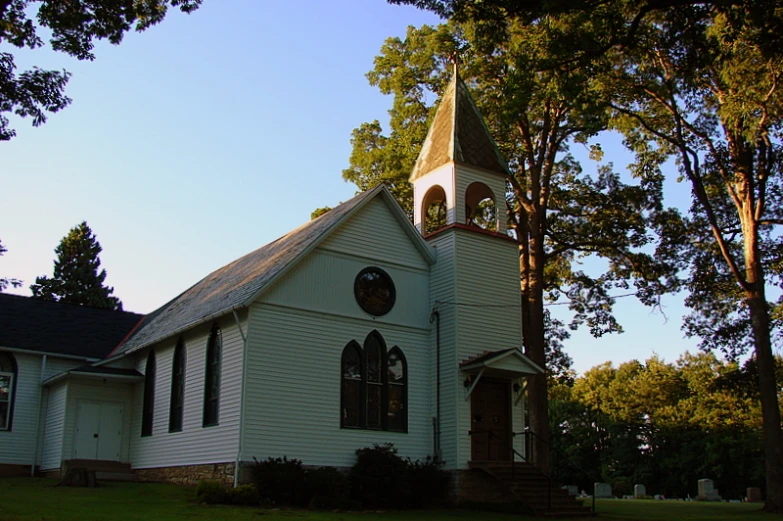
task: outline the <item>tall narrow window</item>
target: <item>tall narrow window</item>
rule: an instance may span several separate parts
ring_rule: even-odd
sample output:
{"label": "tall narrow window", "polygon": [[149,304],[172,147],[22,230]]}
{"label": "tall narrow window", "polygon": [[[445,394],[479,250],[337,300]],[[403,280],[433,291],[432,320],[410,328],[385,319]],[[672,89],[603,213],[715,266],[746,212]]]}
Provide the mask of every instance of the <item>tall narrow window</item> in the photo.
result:
{"label": "tall narrow window", "polygon": [[185,371],[185,348],[183,339],[180,337],[175,348],[172,367],[171,394],[170,403],[169,432],[178,432],[182,430],[183,416],[184,393]]}
{"label": "tall narrow window", "polygon": [[382,423],[383,393],[384,384],[383,379],[383,373],[384,349],[378,335],[371,333],[365,341],[366,373],[366,427],[370,429],[381,429],[383,425]]}
{"label": "tall narrow window", "polygon": [[406,392],[407,386],[406,375],[407,371],[405,358],[401,350],[395,346],[389,352],[387,358],[387,395],[388,403],[386,419],[387,423],[386,429],[394,431],[407,431],[407,414],[406,407],[407,401]]}
{"label": "tall narrow window", "polygon": [[151,436],[153,431],[154,402],[156,369],[156,364],[154,351],[150,351],[147,358],[145,371],[144,390],[142,414],[142,423],[141,436]]}
{"label": "tall narrow window", "polygon": [[206,361],[205,390],[204,399],[203,422],[203,427],[218,425],[219,415],[219,402],[221,367],[222,337],[220,329],[216,324],[211,330],[207,346]]}
{"label": "tall narrow window", "polygon": [[376,330],[366,337],[363,349],[353,340],[344,348],[341,361],[341,427],[347,427],[407,432],[407,363],[401,349],[395,346],[387,354],[384,340]]}
{"label": "tall narrow window", "polygon": [[6,431],[11,430],[13,413],[14,393],[17,370],[16,361],[11,353],[0,352],[0,431]]}
{"label": "tall narrow window", "polygon": [[341,401],[342,405],[341,422],[341,427],[361,427],[362,423],[362,368],[362,360],[361,349],[357,343],[352,341],[344,348],[341,362],[342,368]]}

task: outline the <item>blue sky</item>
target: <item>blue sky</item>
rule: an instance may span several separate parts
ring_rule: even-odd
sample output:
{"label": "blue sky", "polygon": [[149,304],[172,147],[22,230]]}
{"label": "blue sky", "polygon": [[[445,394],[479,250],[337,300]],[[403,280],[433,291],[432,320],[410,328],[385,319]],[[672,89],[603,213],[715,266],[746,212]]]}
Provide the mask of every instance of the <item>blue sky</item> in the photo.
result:
{"label": "blue sky", "polygon": [[[19,136],[1,145],[3,202],[0,206],[0,237],[9,251],[0,260],[0,275],[23,279],[26,285],[13,292],[27,295],[36,275],[51,275],[55,247],[71,227],[86,219],[104,248],[101,259],[115,292],[127,309],[147,314],[215,269],[305,223],[313,209],[347,200],[356,188],[342,180],[341,171],[348,166],[350,131],[366,120],[384,119],[392,101],[367,84],[365,76],[386,37],[403,35],[407,26],[438,22],[433,15],[407,7],[392,6],[381,0],[291,0],[284,2],[249,0],[205,0],[203,8],[188,16],[173,10],[164,22],[142,34],[129,34],[121,46],[97,45],[95,62],[84,62],[44,49],[16,55],[18,67],[67,68],[73,75],[67,90],[74,103],[37,129],[26,120],[12,119]],[[646,359],[655,352],[670,362],[696,345],[679,331],[682,309],[678,297],[665,299],[668,320],[628,299],[618,300],[617,311],[627,333],[597,340],[580,332],[565,344],[579,372],[606,360]],[[629,161],[616,143],[603,147],[619,169]]]}

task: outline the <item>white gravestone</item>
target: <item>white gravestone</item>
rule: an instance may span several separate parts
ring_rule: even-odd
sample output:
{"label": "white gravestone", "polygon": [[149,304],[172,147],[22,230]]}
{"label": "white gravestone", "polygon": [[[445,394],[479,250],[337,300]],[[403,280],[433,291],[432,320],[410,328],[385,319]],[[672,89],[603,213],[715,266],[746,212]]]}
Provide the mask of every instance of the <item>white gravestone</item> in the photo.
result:
{"label": "white gravestone", "polygon": [[721,498],[719,494],[717,489],[714,488],[714,482],[709,479],[702,479],[698,481],[698,491],[697,500],[708,501],[721,501]]}
{"label": "white gravestone", "polygon": [[634,499],[642,499],[646,498],[646,489],[644,485],[642,484],[638,484],[634,486]]}
{"label": "white gravestone", "polygon": [[607,483],[594,483],[595,497],[598,498],[613,498],[611,485]]}

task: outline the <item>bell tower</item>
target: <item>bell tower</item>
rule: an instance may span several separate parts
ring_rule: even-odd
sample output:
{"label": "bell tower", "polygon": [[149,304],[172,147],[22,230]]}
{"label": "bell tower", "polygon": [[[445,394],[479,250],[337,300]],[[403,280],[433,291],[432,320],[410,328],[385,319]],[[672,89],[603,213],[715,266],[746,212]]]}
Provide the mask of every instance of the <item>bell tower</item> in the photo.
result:
{"label": "bell tower", "polygon": [[443,96],[409,180],[414,186],[414,224],[424,236],[451,225],[463,225],[482,228],[506,235],[505,201],[506,177],[509,173],[508,167],[489,131],[455,65],[453,76]]}
{"label": "bell tower", "polygon": [[528,360],[521,351],[522,337],[518,243],[507,234],[505,193],[509,169],[470,94],[455,68],[454,74],[444,93],[410,178],[414,188],[414,224],[437,253],[437,260],[430,273],[430,302],[434,327],[431,334],[435,402],[433,408],[436,453],[447,469],[463,471],[474,461],[510,459],[511,447],[522,453],[522,438],[513,435],[524,430],[523,378],[544,370]]}

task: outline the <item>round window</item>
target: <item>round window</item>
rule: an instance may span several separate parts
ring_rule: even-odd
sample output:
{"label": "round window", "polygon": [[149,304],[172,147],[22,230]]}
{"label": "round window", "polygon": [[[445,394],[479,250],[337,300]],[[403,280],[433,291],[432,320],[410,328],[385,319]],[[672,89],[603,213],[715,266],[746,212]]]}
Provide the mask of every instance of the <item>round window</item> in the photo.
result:
{"label": "round window", "polygon": [[381,269],[376,267],[368,267],[359,272],[355,279],[354,290],[356,301],[363,310],[368,313],[375,316],[381,316],[387,314],[394,306],[396,295],[394,283],[389,275]]}

